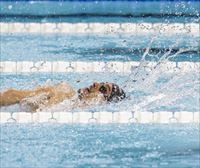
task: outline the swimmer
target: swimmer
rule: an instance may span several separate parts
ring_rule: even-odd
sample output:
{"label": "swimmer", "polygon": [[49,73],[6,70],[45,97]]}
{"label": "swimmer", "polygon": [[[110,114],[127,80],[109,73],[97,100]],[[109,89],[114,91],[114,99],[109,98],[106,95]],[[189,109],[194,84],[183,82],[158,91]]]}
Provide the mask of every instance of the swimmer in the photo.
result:
{"label": "swimmer", "polygon": [[48,108],[52,106],[60,103],[67,99],[72,101],[71,108],[71,109],[78,108],[82,108],[87,107],[93,105],[112,102],[117,102],[125,98],[126,96],[124,91],[117,85],[113,83],[104,82],[100,83],[95,82],[90,86],[86,88],[78,89],[77,93],[69,84],[63,82],[53,86],[48,86],[38,87],[32,90],[20,90],[10,89],[2,93],[0,93],[0,107],[3,106],[7,106],[15,104],[20,104],[20,107],[27,108],[24,110],[32,112],[40,111],[43,109]]}

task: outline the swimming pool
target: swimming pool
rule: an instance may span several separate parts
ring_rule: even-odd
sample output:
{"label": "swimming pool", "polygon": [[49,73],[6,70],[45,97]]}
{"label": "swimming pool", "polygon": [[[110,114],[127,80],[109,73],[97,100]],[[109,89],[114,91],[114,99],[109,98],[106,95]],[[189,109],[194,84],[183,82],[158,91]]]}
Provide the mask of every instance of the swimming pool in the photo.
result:
{"label": "swimming pool", "polygon": [[199,38],[198,34],[191,35],[185,34],[172,35],[162,34],[147,34],[149,33],[142,34],[138,32],[137,34],[129,34],[125,33],[117,34],[106,34],[94,33],[90,34],[86,33],[73,34],[66,34],[56,33],[49,34],[29,33],[23,34],[19,33],[9,34],[2,34],[1,39],[1,61],[31,61],[35,62],[40,61],[81,61],[85,62],[104,61],[119,61],[123,62],[128,61],[140,61],[142,56],[144,53],[146,48],[149,47],[149,54],[146,59],[149,61],[158,61],[155,56],[149,56],[158,54],[159,59],[165,53],[171,49],[171,54],[175,54],[177,52],[181,49],[186,49],[189,51],[186,51],[173,58],[169,59],[169,61],[176,61],[181,62],[185,61],[194,62],[200,62],[199,55],[200,51],[199,46]]}
{"label": "swimming pool", "polygon": [[[33,88],[37,85],[42,85],[49,81],[54,84],[63,81],[70,83],[76,89],[86,86],[95,81],[108,81],[116,83],[124,88],[131,100],[114,105],[103,107],[97,107],[101,110],[110,111],[123,110],[131,111],[134,105],[142,101],[145,97],[152,96],[157,96],[162,93],[166,96],[164,99],[158,100],[152,104],[148,102],[145,106],[151,105],[149,109],[159,111],[158,109],[162,110],[179,111],[198,111],[198,83],[199,79],[198,75],[199,63],[199,36],[195,36],[179,35],[175,36],[163,35],[135,35],[129,36],[126,34],[108,34],[80,34],[76,35],[72,34],[48,34],[44,35],[38,34],[5,34],[2,36],[1,55],[2,79],[1,91],[12,87],[22,89]],[[170,97],[175,99],[169,101]],[[128,106],[129,104],[132,104],[129,109]],[[189,40],[185,41],[186,37]],[[146,55],[143,54],[148,51]]]}
{"label": "swimming pool", "polygon": [[[190,37],[188,41],[181,40],[173,51],[173,55],[181,48],[192,48],[192,50],[177,56],[168,61],[164,62],[154,70],[150,70],[152,65],[156,63],[166,53],[162,49],[163,44],[168,50],[177,39],[167,36],[158,38],[153,44],[151,56],[161,51],[160,58],[150,56],[147,60],[150,65],[146,64],[142,65],[139,60],[143,57],[144,49],[150,42],[151,37],[134,36],[130,40],[127,36],[83,35],[69,36],[61,35],[15,35],[2,35],[2,52],[3,72],[1,76],[1,91],[12,87],[20,89],[29,89],[46,83],[50,84],[65,81],[69,83],[76,89],[87,86],[94,81],[111,81],[124,87],[130,99],[119,103],[102,106],[97,106],[82,110],[77,109],[68,113],[66,102],[47,110],[49,111],[28,116],[20,112],[20,108],[16,106],[1,108],[1,112],[5,118],[1,119],[1,133],[1,164],[5,167],[116,167],[199,167],[199,127],[198,120],[199,102],[198,98],[199,64],[198,37]],[[175,122],[197,122],[192,124],[172,124]],[[127,52],[127,48],[117,48],[125,42],[124,46],[134,50]],[[79,123],[88,123],[94,119],[98,124],[76,124]],[[70,38],[73,42],[72,46],[65,49],[64,43],[69,46]],[[137,110],[144,111],[143,115],[137,114]],[[19,123],[5,123],[13,121],[13,117]],[[131,111],[136,111],[133,119]],[[92,43],[94,39],[100,46]],[[171,123],[171,124],[154,124],[157,123]],[[50,39],[57,39],[56,43]],[[138,124],[134,122],[140,122],[146,124]],[[160,98],[159,94],[166,95]],[[33,47],[37,50],[30,51]],[[133,82],[136,78],[139,81]],[[84,47],[81,42],[85,42]],[[20,47],[26,45],[30,47],[24,47]],[[158,97],[154,101],[153,97]],[[186,38],[182,35],[181,39]],[[41,61],[43,62],[40,70]],[[146,65],[150,67],[145,69]]]}
{"label": "swimming pool", "polygon": [[124,23],[128,22],[129,23],[133,22],[140,23],[148,22],[153,23],[186,23],[191,22],[198,23],[199,19],[199,13],[200,9],[198,0],[183,1],[159,0],[152,1],[146,0],[141,0],[137,1],[133,0],[129,1],[111,0],[112,1],[106,0],[102,1],[86,0],[81,1],[81,3],[77,0],[71,0],[73,1],[65,0],[59,1],[51,0],[43,2],[35,0],[31,1],[16,1],[11,0],[7,1],[1,1],[0,14],[1,20],[4,22],[40,22],[47,23],[51,22],[55,23],[58,22],[79,23],[84,22],[90,23],[94,22],[113,23],[120,23],[118,22]]}
{"label": "swimming pool", "polygon": [[14,105],[6,107],[0,107],[1,134],[0,167],[113,167],[192,167],[196,168],[200,166],[199,111],[199,70],[200,66],[199,29],[199,1],[152,1],[81,1],[47,1],[43,2],[33,1],[2,1],[0,6],[1,28],[1,60],[0,65],[1,79],[0,92],[10,88],[25,89],[31,89],[40,85],[49,85],[58,83],[62,81],[68,82],[76,90],[89,85],[95,81],[107,81],[116,83],[124,89],[127,94],[127,99],[118,103],[98,105],[83,109],[68,110],[68,106],[70,102],[66,101],[37,113],[29,113],[21,109],[19,105]]}
{"label": "swimming pool", "polygon": [[138,124],[130,125],[83,125],[49,124],[24,124],[5,124],[1,126],[1,166],[4,167],[161,167],[165,168],[172,167],[186,167],[199,168],[199,125],[178,125],[174,124],[164,125],[160,124],[156,125],[136,125]]}

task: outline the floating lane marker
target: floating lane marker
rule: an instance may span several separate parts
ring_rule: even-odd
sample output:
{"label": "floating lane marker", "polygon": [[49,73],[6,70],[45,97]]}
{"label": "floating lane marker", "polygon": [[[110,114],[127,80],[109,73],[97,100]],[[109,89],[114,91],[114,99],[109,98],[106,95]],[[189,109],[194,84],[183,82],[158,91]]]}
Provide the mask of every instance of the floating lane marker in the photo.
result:
{"label": "floating lane marker", "polygon": [[41,34],[48,33],[62,33],[66,34],[81,33],[104,33],[102,34],[111,33],[119,33],[138,34],[163,34],[167,35],[182,34],[188,34],[196,36],[200,36],[199,31],[200,33],[200,24],[196,23],[173,23],[169,24],[161,23],[14,23],[16,22],[12,23],[1,22],[0,25],[0,33],[43,33]]}
{"label": "floating lane marker", "polygon": [[65,124],[80,123],[86,124],[95,123],[99,124],[116,123],[200,123],[200,113],[198,112],[189,112],[185,111],[181,112],[165,112],[167,111],[159,112],[131,112],[127,111],[113,112],[101,111],[103,112],[73,112],[75,113],[69,112],[39,112],[35,113],[23,112],[17,112],[13,113],[7,112],[0,112],[0,123],[67,123]]}
{"label": "floating lane marker", "polygon": [[[111,62],[66,62],[62,61],[54,62],[43,61],[37,62],[24,61],[18,62],[6,61],[2,61],[4,62],[0,62],[0,72],[3,73],[32,73],[43,72],[41,73],[49,72],[54,73],[63,72],[61,73],[68,72],[78,72],[82,73],[91,72],[106,72],[125,73],[130,73],[134,71],[139,65],[141,63],[132,61],[128,62],[119,62],[115,61]],[[159,68],[167,73],[172,73],[175,71],[188,72],[193,71],[197,71],[197,73],[200,69],[200,63],[198,62],[166,62],[168,63],[160,64]],[[150,62],[143,68],[147,71],[151,70],[156,64],[156,62]]]}

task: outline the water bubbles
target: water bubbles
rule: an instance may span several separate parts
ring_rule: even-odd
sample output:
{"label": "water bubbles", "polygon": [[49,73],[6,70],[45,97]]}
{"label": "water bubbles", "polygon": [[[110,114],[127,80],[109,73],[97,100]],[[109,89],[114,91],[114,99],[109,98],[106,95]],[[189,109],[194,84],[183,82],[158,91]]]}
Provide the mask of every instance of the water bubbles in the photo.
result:
{"label": "water bubbles", "polygon": [[9,5],[8,8],[10,10],[14,7],[11,5]]}
{"label": "water bubbles", "polygon": [[99,139],[96,140],[96,145],[101,145],[102,143],[103,142]]}

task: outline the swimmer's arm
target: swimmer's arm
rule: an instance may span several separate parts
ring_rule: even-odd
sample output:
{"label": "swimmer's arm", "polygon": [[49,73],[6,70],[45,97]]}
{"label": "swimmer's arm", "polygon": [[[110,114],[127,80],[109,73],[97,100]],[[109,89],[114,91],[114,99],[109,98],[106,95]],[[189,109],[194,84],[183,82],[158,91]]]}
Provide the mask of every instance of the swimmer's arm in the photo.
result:
{"label": "swimmer's arm", "polygon": [[34,96],[38,95],[42,93],[47,93],[51,92],[52,89],[50,88],[44,88],[40,87],[42,88],[37,88],[33,90],[22,90],[10,89],[4,92],[0,93],[0,106],[7,106],[19,103],[25,98],[27,97]]}
{"label": "swimmer's arm", "polygon": [[22,90],[21,90],[10,89],[2,93],[0,93],[0,106],[7,106],[18,103],[23,99],[26,97],[31,95],[32,93],[32,91]]}

